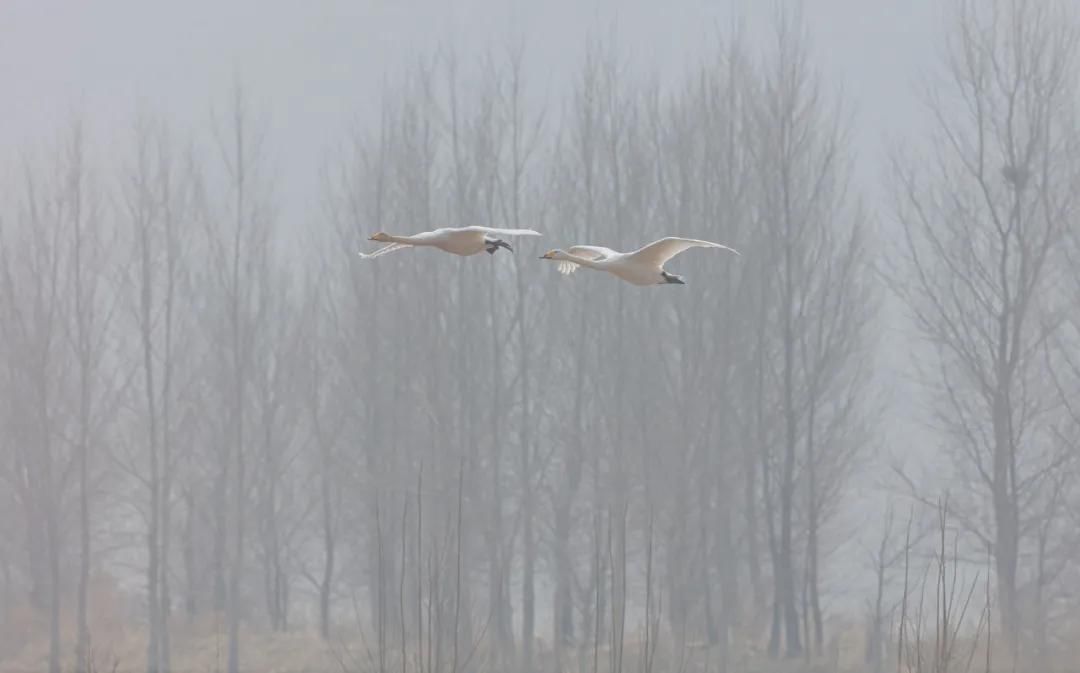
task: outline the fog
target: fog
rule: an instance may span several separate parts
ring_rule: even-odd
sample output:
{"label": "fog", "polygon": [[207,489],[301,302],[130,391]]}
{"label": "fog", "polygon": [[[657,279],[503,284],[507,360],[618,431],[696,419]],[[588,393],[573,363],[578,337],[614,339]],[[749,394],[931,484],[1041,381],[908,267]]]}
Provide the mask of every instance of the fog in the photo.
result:
{"label": "fog", "polygon": [[[1030,0],[729,2],[553,2],[87,3],[14,1],[0,5],[0,81],[7,105],[0,131],[0,624],[0,671],[518,671],[868,671],[1069,670],[1078,652],[1078,425],[1080,421],[1078,19],[1071,4]],[[719,242],[740,252],[691,248],[664,264],[686,283],[638,287],[600,269],[563,267],[540,256],[582,244],[629,252],[668,235]],[[467,257],[420,245],[365,259],[385,243],[370,240],[467,225],[541,232]]]}

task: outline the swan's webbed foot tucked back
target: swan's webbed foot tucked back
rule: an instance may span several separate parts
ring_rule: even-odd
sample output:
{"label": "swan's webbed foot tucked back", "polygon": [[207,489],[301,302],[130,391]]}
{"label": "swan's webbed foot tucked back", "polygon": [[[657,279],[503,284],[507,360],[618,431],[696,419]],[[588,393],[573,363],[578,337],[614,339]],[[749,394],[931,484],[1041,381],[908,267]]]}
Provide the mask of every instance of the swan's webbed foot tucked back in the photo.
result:
{"label": "swan's webbed foot tucked back", "polygon": [[485,249],[488,254],[493,254],[501,247],[513,252],[512,246],[506,242],[500,239],[485,239]]}
{"label": "swan's webbed foot tucked back", "polygon": [[663,284],[685,284],[684,277],[673,274],[666,271],[661,271],[661,275],[664,280]]}

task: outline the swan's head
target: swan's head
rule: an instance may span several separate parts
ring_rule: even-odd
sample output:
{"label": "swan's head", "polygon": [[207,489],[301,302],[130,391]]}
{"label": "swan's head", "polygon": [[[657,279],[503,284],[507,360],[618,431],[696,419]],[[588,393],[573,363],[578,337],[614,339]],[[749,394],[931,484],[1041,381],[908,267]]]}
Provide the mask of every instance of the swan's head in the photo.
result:
{"label": "swan's head", "polygon": [[371,241],[382,242],[386,243],[391,242],[389,235],[383,232],[377,232],[368,239]]}
{"label": "swan's head", "polygon": [[563,250],[555,249],[547,252],[542,255],[539,259],[556,260],[565,259],[566,254]]}

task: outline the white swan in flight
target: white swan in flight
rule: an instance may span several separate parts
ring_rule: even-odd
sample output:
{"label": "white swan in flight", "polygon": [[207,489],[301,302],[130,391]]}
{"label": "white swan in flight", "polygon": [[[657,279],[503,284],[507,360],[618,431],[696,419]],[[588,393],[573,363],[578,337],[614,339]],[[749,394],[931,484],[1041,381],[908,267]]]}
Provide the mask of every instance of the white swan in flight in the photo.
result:
{"label": "white swan in flight", "polygon": [[359,253],[360,257],[366,259],[375,258],[394,251],[412,247],[428,246],[461,256],[469,256],[485,251],[493,255],[500,247],[513,251],[512,247],[499,236],[541,236],[539,232],[529,229],[502,229],[477,226],[458,228],[442,228],[409,236],[392,235],[381,232],[374,234],[368,240],[390,244],[369,254]]}
{"label": "white swan in flight", "polygon": [[649,244],[633,252],[623,253],[603,247],[584,245],[574,246],[565,251],[558,249],[547,252],[540,259],[559,261],[558,270],[565,275],[572,274],[581,266],[608,272],[629,283],[640,286],[663,284],[685,284],[683,277],[667,272],[662,266],[669,260],[689,248],[700,247],[724,249],[739,255],[738,251],[725,245],[707,241],[675,237],[667,237]]}

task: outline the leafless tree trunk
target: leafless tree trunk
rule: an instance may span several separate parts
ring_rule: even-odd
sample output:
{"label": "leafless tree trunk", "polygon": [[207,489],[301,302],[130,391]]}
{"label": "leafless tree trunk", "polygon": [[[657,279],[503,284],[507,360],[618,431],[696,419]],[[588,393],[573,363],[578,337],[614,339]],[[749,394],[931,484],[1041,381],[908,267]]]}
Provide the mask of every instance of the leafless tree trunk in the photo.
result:
{"label": "leafless tree trunk", "polygon": [[67,331],[77,370],[76,424],[74,442],[78,465],[79,540],[80,558],[77,590],[75,666],[79,673],[89,670],[89,633],[87,596],[91,561],[91,449],[96,440],[98,405],[94,403],[106,393],[99,384],[100,368],[109,310],[102,311],[100,292],[102,271],[108,261],[94,188],[86,164],[86,145],[81,124],[75,123],[62,151],[65,170],[62,179],[64,199],[68,205],[67,215],[71,246],[68,268],[69,295],[72,299]]}
{"label": "leafless tree trunk", "polygon": [[342,425],[340,416],[326,418],[330,405],[325,392],[332,390],[332,378],[326,374],[321,345],[329,332],[326,307],[325,286],[316,279],[307,294],[308,311],[304,321],[307,325],[310,388],[307,394],[310,422],[318,452],[318,474],[323,563],[321,577],[317,580],[319,615],[319,634],[325,640],[329,640],[331,629],[331,599],[334,583],[338,548],[337,529],[341,501],[337,473],[342,467],[337,459],[335,448]]}
{"label": "leafless tree trunk", "polygon": [[242,580],[245,574],[245,533],[250,485],[247,460],[248,424],[248,392],[252,376],[250,362],[265,315],[270,288],[266,270],[270,252],[271,218],[258,171],[263,142],[252,121],[242,89],[238,85],[233,88],[227,124],[218,129],[217,146],[228,185],[222,219],[211,218],[221,228],[208,231],[213,278],[221,297],[219,334],[215,342],[221,367],[225,434],[222,438],[230,482],[219,487],[233,499],[228,505],[231,536],[226,537],[230,545],[226,579],[228,648],[227,666],[230,673],[238,673],[240,664],[240,622],[243,609]]}

